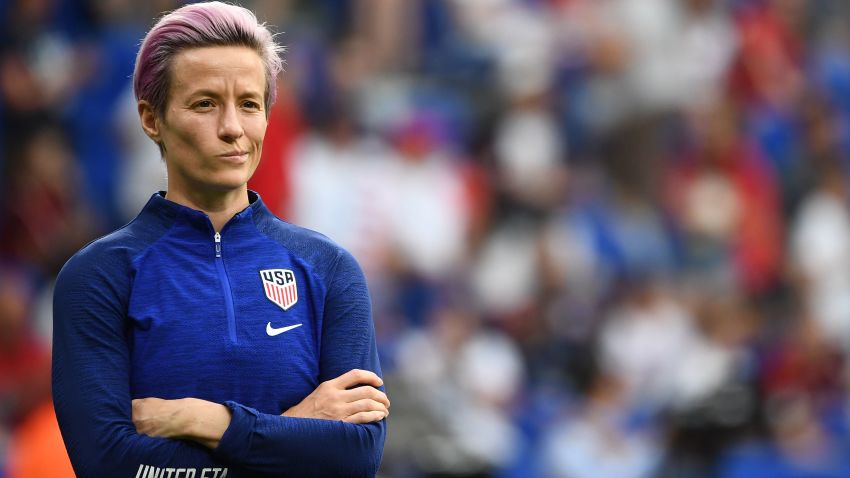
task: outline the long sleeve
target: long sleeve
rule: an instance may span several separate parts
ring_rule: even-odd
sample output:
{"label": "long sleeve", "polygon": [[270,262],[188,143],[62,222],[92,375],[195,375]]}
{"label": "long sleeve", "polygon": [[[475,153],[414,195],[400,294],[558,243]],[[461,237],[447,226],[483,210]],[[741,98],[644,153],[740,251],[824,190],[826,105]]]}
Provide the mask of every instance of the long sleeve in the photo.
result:
{"label": "long sleeve", "polygon": [[[71,259],[58,276],[54,296],[53,392],[56,415],[74,469],[78,477],[143,477],[153,467],[163,470],[162,477],[170,467],[174,476],[182,469],[182,476],[219,476],[229,465],[215,458],[206,448],[191,442],[151,437],[137,433],[132,418],[129,372],[130,368],[127,340],[126,302],[129,295],[130,277],[120,258],[95,253],[89,248]],[[239,476],[232,468],[227,476]]]}
{"label": "long sleeve", "polygon": [[[241,463],[254,470],[266,472],[286,470],[287,476],[375,476],[380,465],[386,433],[386,420],[362,425],[328,420],[293,418],[260,413],[253,409],[231,402],[226,403],[233,413],[231,424],[214,453],[229,461]],[[368,291],[363,273],[353,258],[344,250],[339,256],[328,291],[323,320],[320,365],[320,382],[332,379],[354,368],[370,370],[381,376]]]}
{"label": "long sleeve", "polygon": [[[85,250],[70,260],[58,277],[54,298],[54,337],[53,374],[54,402],[61,430],[77,476],[141,477],[154,476],[152,470],[162,470],[162,476],[222,477],[226,467],[227,477],[252,476],[375,476],[380,462],[385,436],[385,422],[359,425],[327,420],[294,418],[261,413],[235,402],[224,403],[232,412],[231,423],[216,449],[211,451],[193,442],[150,437],[137,433],[132,422],[130,383],[129,325],[126,313],[131,281],[123,261]],[[320,362],[320,382],[334,378],[353,368],[368,369],[380,374],[368,293],[363,275],[353,258],[343,251],[339,256],[329,284],[323,317]]]}

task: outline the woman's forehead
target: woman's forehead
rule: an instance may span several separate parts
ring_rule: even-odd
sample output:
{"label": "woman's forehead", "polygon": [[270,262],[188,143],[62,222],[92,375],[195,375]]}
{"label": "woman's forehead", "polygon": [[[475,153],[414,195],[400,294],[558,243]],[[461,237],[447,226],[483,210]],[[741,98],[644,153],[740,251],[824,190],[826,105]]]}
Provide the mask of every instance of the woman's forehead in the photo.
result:
{"label": "woman's forehead", "polygon": [[208,47],[186,49],[176,54],[172,62],[170,71],[173,87],[177,90],[213,88],[224,86],[237,86],[243,89],[255,89],[261,95],[265,90],[266,76],[264,66],[260,57],[255,51],[247,47],[237,46],[214,46]]}
{"label": "woman's forehead", "polygon": [[[263,75],[264,69],[261,57],[253,50],[244,46],[210,46],[189,48],[176,53],[172,61],[172,68],[179,73],[177,70],[196,70],[207,72],[213,72],[217,70],[227,71],[237,69],[249,73],[253,70]],[[185,73],[193,73],[191,71]]]}

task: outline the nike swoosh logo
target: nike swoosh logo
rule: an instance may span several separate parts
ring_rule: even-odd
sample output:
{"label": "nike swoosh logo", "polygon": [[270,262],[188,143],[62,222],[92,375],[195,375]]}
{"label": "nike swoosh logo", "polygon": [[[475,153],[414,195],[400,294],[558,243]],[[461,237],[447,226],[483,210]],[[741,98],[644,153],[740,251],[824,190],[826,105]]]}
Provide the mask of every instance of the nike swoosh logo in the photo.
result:
{"label": "nike swoosh logo", "polygon": [[272,336],[272,337],[301,326],[303,324],[301,323],[289,326],[278,328],[273,328],[270,321],[267,324],[266,331],[267,335]]}

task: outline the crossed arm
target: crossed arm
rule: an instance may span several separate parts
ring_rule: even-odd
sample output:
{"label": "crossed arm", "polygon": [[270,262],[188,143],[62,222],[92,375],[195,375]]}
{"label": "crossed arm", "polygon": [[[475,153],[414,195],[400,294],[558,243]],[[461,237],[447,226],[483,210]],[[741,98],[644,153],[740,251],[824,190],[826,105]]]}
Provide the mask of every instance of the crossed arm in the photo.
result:
{"label": "crossed arm", "polygon": [[248,476],[306,476],[375,476],[380,463],[386,431],[385,417],[389,403],[384,394],[373,387],[381,386],[380,378],[365,369],[380,373],[368,295],[361,271],[350,256],[341,256],[326,299],[319,367],[324,381],[300,403],[279,415],[263,413],[250,407],[230,401],[220,404],[194,399],[163,400],[148,398],[133,402],[130,390],[130,352],[127,341],[126,313],[130,287],[123,261],[87,250],[68,262],[58,277],[54,297],[53,398],[60,429],[77,476],[114,477],[165,476],[194,468],[195,476],[211,476],[227,468],[229,477]]}
{"label": "crossed arm", "polygon": [[[211,449],[217,448],[231,421],[231,412],[226,406],[197,398],[167,400],[156,398],[145,398],[132,400],[132,419],[137,431],[147,436],[191,440]],[[343,421],[356,424],[362,424],[380,421],[388,416],[390,403],[385,393],[375,388],[383,385],[382,379],[374,373],[366,370],[354,369],[336,378],[323,382],[314,391],[298,404],[283,412],[282,416]]]}

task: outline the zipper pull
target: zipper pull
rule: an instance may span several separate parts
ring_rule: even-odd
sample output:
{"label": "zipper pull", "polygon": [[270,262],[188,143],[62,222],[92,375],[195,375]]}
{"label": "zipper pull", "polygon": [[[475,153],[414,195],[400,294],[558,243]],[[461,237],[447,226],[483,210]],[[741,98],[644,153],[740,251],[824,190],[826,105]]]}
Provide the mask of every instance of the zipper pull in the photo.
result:
{"label": "zipper pull", "polygon": [[219,232],[216,232],[214,236],[215,246],[216,258],[220,258],[221,256],[221,236]]}

